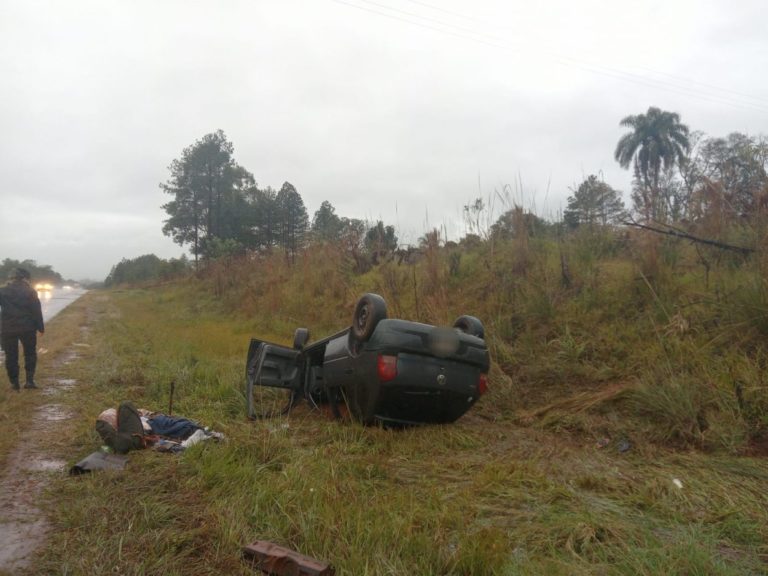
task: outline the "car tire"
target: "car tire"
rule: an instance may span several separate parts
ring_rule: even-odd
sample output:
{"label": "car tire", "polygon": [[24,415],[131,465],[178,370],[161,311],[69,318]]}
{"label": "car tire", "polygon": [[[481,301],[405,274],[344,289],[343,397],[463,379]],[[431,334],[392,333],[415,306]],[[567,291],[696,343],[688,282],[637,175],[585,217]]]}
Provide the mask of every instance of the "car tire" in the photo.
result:
{"label": "car tire", "polygon": [[484,328],[482,322],[476,317],[468,315],[463,315],[456,319],[453,325],[453,327],[464,333],[484,339]]}
{"label": "car tire", "polygon": [[305,328],[297,328],[294,334],[293,347],[294,350],[302,350],[309,340],[310,336],[309,330]]}
{"label": "car tire", "polygon": [[387,308],[385,300],[379,295],[371,293],[366,293],[358,300],[353,317],[351,330],[354,337],[358,342],[366,342],[373,333],[376,327],[380,321],[387,318]]}

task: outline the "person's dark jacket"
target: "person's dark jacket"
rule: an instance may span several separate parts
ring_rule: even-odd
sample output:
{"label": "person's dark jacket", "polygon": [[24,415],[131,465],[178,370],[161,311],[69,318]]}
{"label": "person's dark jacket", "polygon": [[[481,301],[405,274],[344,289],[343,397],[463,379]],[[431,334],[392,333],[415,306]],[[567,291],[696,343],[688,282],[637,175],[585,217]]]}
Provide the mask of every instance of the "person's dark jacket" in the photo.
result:
{"label": "person's dark jacket", "polygon": [[37,331],[44,332],[44,326],[40,301],[36,292],[25,280],[14,280],[0,288],[0,334],[18,334]]}

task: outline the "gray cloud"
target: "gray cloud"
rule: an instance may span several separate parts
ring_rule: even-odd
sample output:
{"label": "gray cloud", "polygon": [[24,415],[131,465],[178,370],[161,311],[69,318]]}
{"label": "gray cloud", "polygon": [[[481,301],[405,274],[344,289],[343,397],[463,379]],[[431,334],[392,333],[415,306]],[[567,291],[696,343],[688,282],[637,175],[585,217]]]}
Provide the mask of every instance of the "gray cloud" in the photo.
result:
{"label": "gray cloud", "polygon": [[295,0],[255,2],[41,1],[7,0],[0,5],[0,201],[0,257],[35,258],[68,276],[102,278],[119,259],[152,252],[164,257],[181,255],[182,249],[160,234],[165,196],[157,185],[168,177],[167,165],[201,135],[222,128],[235,146],[235,157],[264,186],[293,182],[311,213],[329,199],[341,214],[396,223],[402,240],[414,241],[430,226],[445,226],[452,236],[462,234],[461,205],[510,183],[517,201],[553,216],[583,175],[600,172],[615,187],[627,191],[630,177],[611,158],[623,115],[645,111],[650,104],[677,111],[691,127],[719,136],[735,130],[768,133],[768,59],[760,2],[600,2],[575,3],[556,0],[515,7],[499,1],[435,3],[437,11],[407,0],[380,0],[396,11],[388,11],[363,0],[307,2]]}

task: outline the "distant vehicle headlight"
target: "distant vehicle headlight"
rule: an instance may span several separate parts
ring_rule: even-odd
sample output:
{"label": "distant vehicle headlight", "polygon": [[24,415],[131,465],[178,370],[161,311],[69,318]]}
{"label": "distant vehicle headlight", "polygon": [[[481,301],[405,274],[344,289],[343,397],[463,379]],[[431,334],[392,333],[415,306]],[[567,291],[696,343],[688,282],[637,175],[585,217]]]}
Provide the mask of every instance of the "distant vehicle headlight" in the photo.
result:
{"label": "distant vehicle headlight", "polygon": [[38,291],[51,291],[53,288],[52,284],[46,282],[42,282],[35,285],[35,289]]}

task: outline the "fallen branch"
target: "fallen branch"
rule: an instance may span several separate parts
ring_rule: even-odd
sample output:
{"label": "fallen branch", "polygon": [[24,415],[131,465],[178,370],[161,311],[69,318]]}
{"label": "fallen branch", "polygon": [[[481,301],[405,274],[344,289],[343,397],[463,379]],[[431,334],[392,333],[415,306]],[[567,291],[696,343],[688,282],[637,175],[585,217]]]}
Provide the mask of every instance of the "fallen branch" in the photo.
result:
{"label": "fallen branch", "polygon": [[667,235],[684,239],[694,242],[715,247],[722,249],[741,253],[745,256],[754,252],[754,248],[733,245],[709,239],[697,237],[685,232],[675,229],[662,229],[632,221],[623,221],[622,224],[647,230],[660,234]]}

